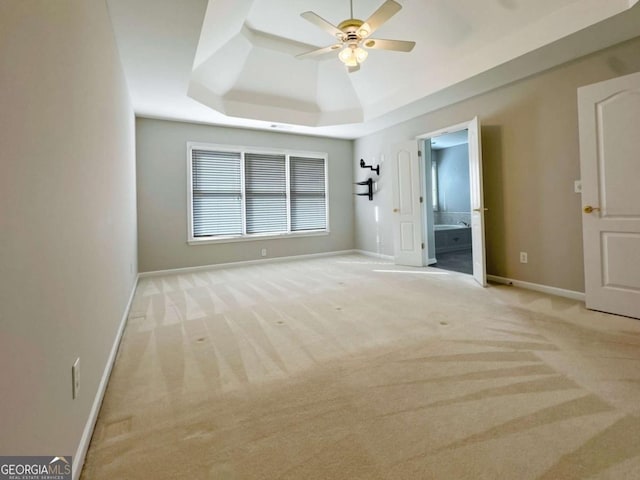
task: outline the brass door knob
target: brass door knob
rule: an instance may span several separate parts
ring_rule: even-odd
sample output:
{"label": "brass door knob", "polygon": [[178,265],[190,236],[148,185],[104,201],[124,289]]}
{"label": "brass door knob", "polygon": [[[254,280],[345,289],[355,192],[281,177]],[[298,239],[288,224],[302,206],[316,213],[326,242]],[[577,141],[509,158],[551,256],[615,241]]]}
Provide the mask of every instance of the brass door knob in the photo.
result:
{"label": "brass door knob", "polygon": [[399,212],[399,209],[395,208],[393,210],[394,214],[395,213]]}
{"label": "brass door knob", "polygon": [[584,213],[589,214],[595,211],[599,211],[601,209],[598,207],[593,207],[589,205],[588,205],[583,208]]}

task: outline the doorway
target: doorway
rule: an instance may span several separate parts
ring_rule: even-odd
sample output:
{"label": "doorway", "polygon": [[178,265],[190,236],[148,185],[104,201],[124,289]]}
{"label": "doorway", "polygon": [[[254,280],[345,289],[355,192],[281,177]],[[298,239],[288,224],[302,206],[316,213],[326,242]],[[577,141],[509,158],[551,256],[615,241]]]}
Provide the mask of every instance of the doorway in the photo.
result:
{"label": "doorway", "polygon": [[431,148],[425,148],[425,140],[460,131],[466,131],[468,143],[469,189],[471,209],[470,218],[473,270],[473,277],[478,284],[487,287],[484,224],[484,217],[486,210],[483,199],[482,172],[482,156],[480,126],[480,120],[476,117],[469,121],[433,132],[418,136],[413,140],[406,141],[392,146],[390,171],[391,177],[394,244],[394,260],[397,265],[422,266],[438,263],[435,254],[434,213],[431,206],[432,194],[431,175],[424,172],[431,169]]}
{"label": "doorway", "polygon": [[[431,168],[425,168],[425,174],[431,177],[425,180],[431,185],[431,200],[425,207],[427,215],[425,220],[426,228],[433,231],[433,256],[428,263],[433,267],[473,275],[473,253],[471,229],[471,213],[469,159],[468,130],[464,129],[425,139],[424,150],[430,149],[430,157]],[[429,215],[428,209],[432,209],[432,215]],[[431,231],[426,235],[431,239]]]}

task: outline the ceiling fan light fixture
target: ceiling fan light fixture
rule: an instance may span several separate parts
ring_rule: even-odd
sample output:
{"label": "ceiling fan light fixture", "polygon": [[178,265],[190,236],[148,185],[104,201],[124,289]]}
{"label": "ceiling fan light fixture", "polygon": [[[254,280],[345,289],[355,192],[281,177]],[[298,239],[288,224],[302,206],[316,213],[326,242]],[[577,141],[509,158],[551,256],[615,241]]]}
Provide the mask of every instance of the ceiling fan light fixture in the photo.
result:
{"label": "ceiling fan light fixture", "polygon": [[366,59],[368,56],[368,52],[362,48],[358,47],[353,52],[355,56],[358,63],[363,63]]}
{"label": "ceiling fan light fixture", "polygon": [[346,46],[338,55],[339,59],[348,67],[354,67],[358,65],[358,61],[355,53],[355,49],[350,46]]}
{"label": "ceiling fan light fixture", "polygon": [[368,56],[368,52],[356,44],[354,43],[347,46],[339,52],[338,57],[346,66],[351,67],[355,67],[364,62]]}

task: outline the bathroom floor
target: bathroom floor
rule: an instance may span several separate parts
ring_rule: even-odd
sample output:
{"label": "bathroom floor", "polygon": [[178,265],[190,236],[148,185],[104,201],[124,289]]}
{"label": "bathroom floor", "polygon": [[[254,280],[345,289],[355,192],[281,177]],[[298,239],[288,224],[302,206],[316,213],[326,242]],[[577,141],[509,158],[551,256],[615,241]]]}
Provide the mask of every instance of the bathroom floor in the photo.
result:
{"label": "bathroom floor", "polygon": [[473,272],[472,249],[467,250],[436,254],[437,263],[430,266],[450,271],[454,271],[462,273],[472,274]]}

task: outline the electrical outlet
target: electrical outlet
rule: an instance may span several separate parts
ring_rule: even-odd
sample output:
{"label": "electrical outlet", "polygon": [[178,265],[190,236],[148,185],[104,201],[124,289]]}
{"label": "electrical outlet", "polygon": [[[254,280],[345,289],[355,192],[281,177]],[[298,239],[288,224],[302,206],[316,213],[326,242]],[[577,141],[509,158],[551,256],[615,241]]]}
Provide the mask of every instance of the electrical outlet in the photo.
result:
{"label": "electrical outlet", "polygon": [[262,248],[261,251],[261,255],[262,257],[266,257],[267,255],[267,250],[266,248]]}
{"label": "electrical outlet", "polygon": [[527,252],[520,252],[520,263],[526,264],[527,262],[528,264],[528,256]]}
{"label": "electrical outlet", "polygon": [[80,385],[80,358],[78,357],[74,363],[72,367],[72,399],[76,399],[79,393]]}

